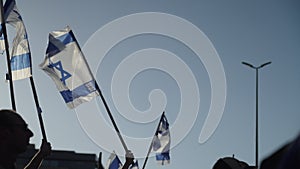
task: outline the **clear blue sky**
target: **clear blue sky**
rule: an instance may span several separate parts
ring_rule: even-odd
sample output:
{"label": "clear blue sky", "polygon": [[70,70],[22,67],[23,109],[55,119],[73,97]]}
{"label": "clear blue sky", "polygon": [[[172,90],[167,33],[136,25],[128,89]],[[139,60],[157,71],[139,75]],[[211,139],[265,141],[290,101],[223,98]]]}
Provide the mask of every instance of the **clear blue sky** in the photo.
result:
{"label": "clear blue sky", "polygon": [[[298,66],[300,62],[300,2],[296,0],[269,0],[261,1],[257,0],[199,1],[194,0],[188,1],[171,0],[157,1],[139,1],[135,0],[119,1],[112,0],[108,1],[93,0],[93,1],[64,0],[38,1],[29,0],[16,2],[25,24],[32,52],[33,74],[41,106],[48,139],[55,150],[71,150],[80,153],[96,153],[103,152],[103,163],[105,164],[110,152],[122,148],[118,139],[111,140],[111,147],[105,148],[99,146],[95,138],[106,138],[112,132],[100,127],[94,122],[99,119],[93,119],[90,125],[95,125],[93,134],[86,132],[80,124],[80,119],[85,112],[88,118],[92,112],[104,116],[98,121],[104,125],[111,125],[98,97],[94,102],[98,105],[98,109],[92,109],[88,103],[79,106],[80,112],[68,109],[52,81],[38,66],[44,59],[50,31],[61,29],[68,25],[72,28],[79,43],[83,49],[111,109],[118,125],[133,153],[143,151],[139,146],[126,139],[151,137],[157,125],[161,108],[154,104],[166,103],[165,111],[171,126],[177,126],[176,131],[171,129],[173,138],[182,137],[178,142],[172,142],[171,157],[171,164],[163,167],[175,169],[183,168],[187,165],[193,168],[212,168],[213,164],[220,158],[235,155],[235,157],[254,166],[255,159],[255,71],[241,64],[243,60],[257,66],[271,60],[272,64],[260,70],[259,76],[259,157],[260,161],[299,133],[300,128],[299,123],[300,71]],[[140,34],[122,39],[110,49],[105,56],[101,55],[105,51],[96,51],[97,47],[101,50],[113,39],[118,37],[118,32],[125,32],[143,27],[144,25],[132,24],[127,27],[115,27],[102,39],[98,37],[97,31],[119,18],[140,12],[156,12],[170,14],[186,21],[205,34],[217,52],[223,67],[226,79],[226,99],[223,115],[217,128],[207,141],[201,144],[198,140],[211,104],[211,96],[213,89],[210,82],[209,71],[202,59],[210,57],[204,54],[200,56],[187,44],[175,38],[159,34]],[[114,72],[123,60],[138,51],[141,52],[149,50],[162,49],[165,55],[178,57],[190,68],[196,80],[200,97],[199,107],[199,111],[195,113],[193,108],[187,109],[180,113],[181,103],[194,103],[195,99],[187,97],[183,102],[180,87],[184,74],[175,77],[158,69],[147,69],[138,73],[130,83],[128,98],[139,112],[133,116],[142,117],[135,121],[120,114],[121,110],[113,99],[112,93],[119,97],[112,87]],[[35,134],[31,141],[38,147],[41,141],[41,134],[30,86],[29,79],[14,82],[17,109],[24,117]],[[0,84],[0,108],[10,108],[9,89],[3,78]],[[177,27],[169,27],[170,20],[166,19],[161,23],[163,28],[190,37],[195,38],[197,43],[197,35]],[[165,93],[165,100],[160,100],[152,105],[148,102],[148,96],[152,90],[159,88]],[[189,116],[193,114],[198,115],[190,121],[183,121],[177,120],[178,115]],[[152,157],[148,161],[147,168],[160,168]],[[0,66],[3,77],[6,71],[6,61],[3,54],[3,61]],[[160,112],[149,111],[143,120],[142,112],[148,110],[151,105]],[[91,52],[88,41],[93,38],[97,40]],[[137,60],[136,65],[147,64],[149,61]],[[187,125],[192,128],[187,132],[179,130],[181,125],[183,130]],[[192,82],[183,80],[183,85],[188,88]],[[172,62],[167,60],[165,64],[172,68]],[[142,20],[151,26],[152,20]],[[142,165],[144,159],[139,157],[139,164]],[[123,87],[122,82],[114,87]],[[183,71],[180,67],[175,70]],[[100,64],[98,60],[104,58]]]}

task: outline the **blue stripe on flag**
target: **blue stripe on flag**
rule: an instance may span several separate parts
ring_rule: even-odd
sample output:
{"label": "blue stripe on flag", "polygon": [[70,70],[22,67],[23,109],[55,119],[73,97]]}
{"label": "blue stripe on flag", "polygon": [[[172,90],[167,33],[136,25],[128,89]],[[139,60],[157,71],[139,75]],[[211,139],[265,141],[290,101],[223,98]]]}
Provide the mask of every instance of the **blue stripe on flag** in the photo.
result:
{"label": "blue stripe on flag", "polygon": [[75,42],[74,38],[73,38],[72,34],[68,33],[61,36],[55,38],[58,39],[64,44],[67,45],[68,43]]}
{"label": "blue stripe on flag", "polygon": [[169,152],[168,150],[167,152],[159,153],[156,154],[156,160],[162,164],[162,165],[166,163],[169,163],[170,159]]}
{"label": "blue stripe on flag", "polygon": [[73,101],[72,92],[69,90],[63,90],[65,91],[60,91],[61,94],[66,103],[72,102]]}
{"label": "blue stripe on flag", "polygon": [[92,80],[88,82],[83,84],[76,88],[72,91],[68,90],[60,91],[60,92],[66,103],[72,102],[74,100],[80,97],[87,96],[87,95],[96,91],[96,84],[95,80]]}
{"label": "blue stripe on flag", "polygon": [[157,153],[156,156],[156,160],[170,160],[169,152],[166,152],[162,153]]}
{"label": "blue stripe on flag", "polygon": [[24,69],[30,67],[31,67],[30,58],[30,56],[31,58],[30,53],[24,53],[26,54],[22,54],[17,56],[13,56],[11,59],[11,70],[19,70]]}
{"label": "blue stripe on flag", "polygon": [[[59,44],[59,45],[63,45],[64,46],[70,43],[75,42],[75,37],[74,39],[71,33],[70,35],[70,32],[67,33],[61,36],[55,37],[54,36],[52,40],[56,43],[60,43]],[[47,48],[46,53],[47,55],[48,53],[48,57],[54,56],[55,55],[61,51],[62,50],[64,49],[61,49],[57,46],[58,44],[51,43],[51,42],[50,40]],[[51,34],[50,36],[52,36]]]}

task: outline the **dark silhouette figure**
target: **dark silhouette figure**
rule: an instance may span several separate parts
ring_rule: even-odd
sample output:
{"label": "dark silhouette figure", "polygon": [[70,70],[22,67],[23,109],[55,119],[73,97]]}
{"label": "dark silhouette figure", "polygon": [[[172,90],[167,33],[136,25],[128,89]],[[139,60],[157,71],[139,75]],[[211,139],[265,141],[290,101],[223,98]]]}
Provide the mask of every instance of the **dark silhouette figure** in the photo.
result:
{"label": "dark silhouette figure", "polygon": [[262,161],[260,167],[260,169],[277,169],[278,166],[282,158],[283,154],[285,154],[289,148],[290,144],[289,142],[288,144],[286,144],[277,150],[269,156]]}
{"label": "dark silhouette figure", "polygon": [[226,158],[221,158],[214,164],[213,169],[255,169],[255,166],[250,166],[245,162],[235,159],[237,158],[231,157],[224,157]]}
{"label": "dark silhouette figure", "polygon": [[297,138],[290,142],[286,144],[281,147],[268,157],[266,158],[262,161],[260,169],[296,169],[300,168],[300,133]]}
{"label": "dark silhouette figure", "polygon": [[300,167],[300,133],[297,138],[292,142],[288,145],[290,145],[288,150],[287,151],[283,156],[278,169],[286,169],[295,168],[299,169]]}
{"label": "dark silhouette figure", "polygon": [[[21,116],[13,110],[7,109],[2,109],[0,112],[0,169],[15,169],[15,164],[17,156],[21,153],[25,152],[29,143],[30,138],[33,136],[33,132],[28,128],[28,126]],[[51,151],[51,144],[45,141],[43,139],[40,149],[34,156],[31,160],[25,167],[25,169],[38,169],[41,164],[43,160],[46,156],[50,155]]]}

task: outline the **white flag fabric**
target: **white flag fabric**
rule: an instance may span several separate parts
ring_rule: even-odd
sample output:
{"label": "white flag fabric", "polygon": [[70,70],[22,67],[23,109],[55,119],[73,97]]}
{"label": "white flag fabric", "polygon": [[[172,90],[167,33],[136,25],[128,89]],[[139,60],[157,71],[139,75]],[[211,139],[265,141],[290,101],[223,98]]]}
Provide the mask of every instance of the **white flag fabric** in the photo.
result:
{"label": "white flag fabric", "polygon": [[163,113],[162,117],[163,116],[159,124],[158,130],[155,135],[153,141],[152,149],[156,152],[156,160],[158,163],[159,164],[163,165],[171,163],[170,162],[170,154],[169,156],[170,148],[170,141],[171,143],[169,128],[169,124],[165,115]]}
{"label": "white flag fabric", "polygon": [[111,153],[110,157],[109,157],[107,162],[106,169],[122,169],[123,166],[120,160],[116,154],[115,153],[114,151],[113,153]]}
{"label": "white flag fabric", "polygon": [[[31,76],[32,76],[31,63],[31,54],[26,30],[21,16],[17,8],[15,0],[8,0],[5,2],[4,9],[4,19],[6,23],[12,25],[16,30],[16,34],[13,40],[12,49],[10,56],[10,61],[12,73],[12,80],[17,80],[27,78]],[[1,50],[5,50],[4,39],[1,27],[0,48]]]}
{"label": "white flag fabric", "polygon": [[91,100],[95,97],[99,95],[97,88],[96,82],[80,49],[73,33],[71,29],[67,26],[65,29],[54,31],[49,34],[49,41],[44,62],[40,64],[40,68],[46,72],[52,79],[55,83],[64,100],[69,108],[74,108],[82,103],[87,102]]}

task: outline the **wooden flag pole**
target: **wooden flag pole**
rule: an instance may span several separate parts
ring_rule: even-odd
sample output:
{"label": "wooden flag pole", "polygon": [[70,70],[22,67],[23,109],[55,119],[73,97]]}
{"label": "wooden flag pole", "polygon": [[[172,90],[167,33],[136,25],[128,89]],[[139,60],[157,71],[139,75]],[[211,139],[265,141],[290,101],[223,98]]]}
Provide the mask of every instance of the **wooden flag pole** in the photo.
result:
{"label": "wooden flag pole", "polygon": [[0,0],[1,10],[1,20],[2,32],[0,34],[1,37],[2,33],[3,33],[5,45],[5,50],[7,58],[8,75],[6,78],[6,80],[9,80],[10,90],[11,99],[12,109],[16,111],[16,107],[14,93],[13,82],[12,78],[12,74],[10,60],[9,46],[8,44],[7,33],[6,26],[4,18],[4,13],[3,0]]}
{"label": "wooden flag pole", "polygon": [[148,150],[147,155],[144,162],[142,169],[145,169],[146,164],[148,160],[149,155],[152,149],[153,143],[153,141],[155,137],[156,136],[159,129],[159,127],[165,113],[164,111],[163,114],[162,114],[160,119],[159,122],[159,123],[156,130],[152,140],[150,146]]}
{"label": "wooden flag pole", "polygon": [[33,78],[31,75],[30,80],[31,85],[34,98],[35,102],[38,115],[39,123],[40,123],[40,127],[44,141],[48,142],[47,141],[47,139],[44,125],[42,117],[42,109],[40,107],[37,94]]}

